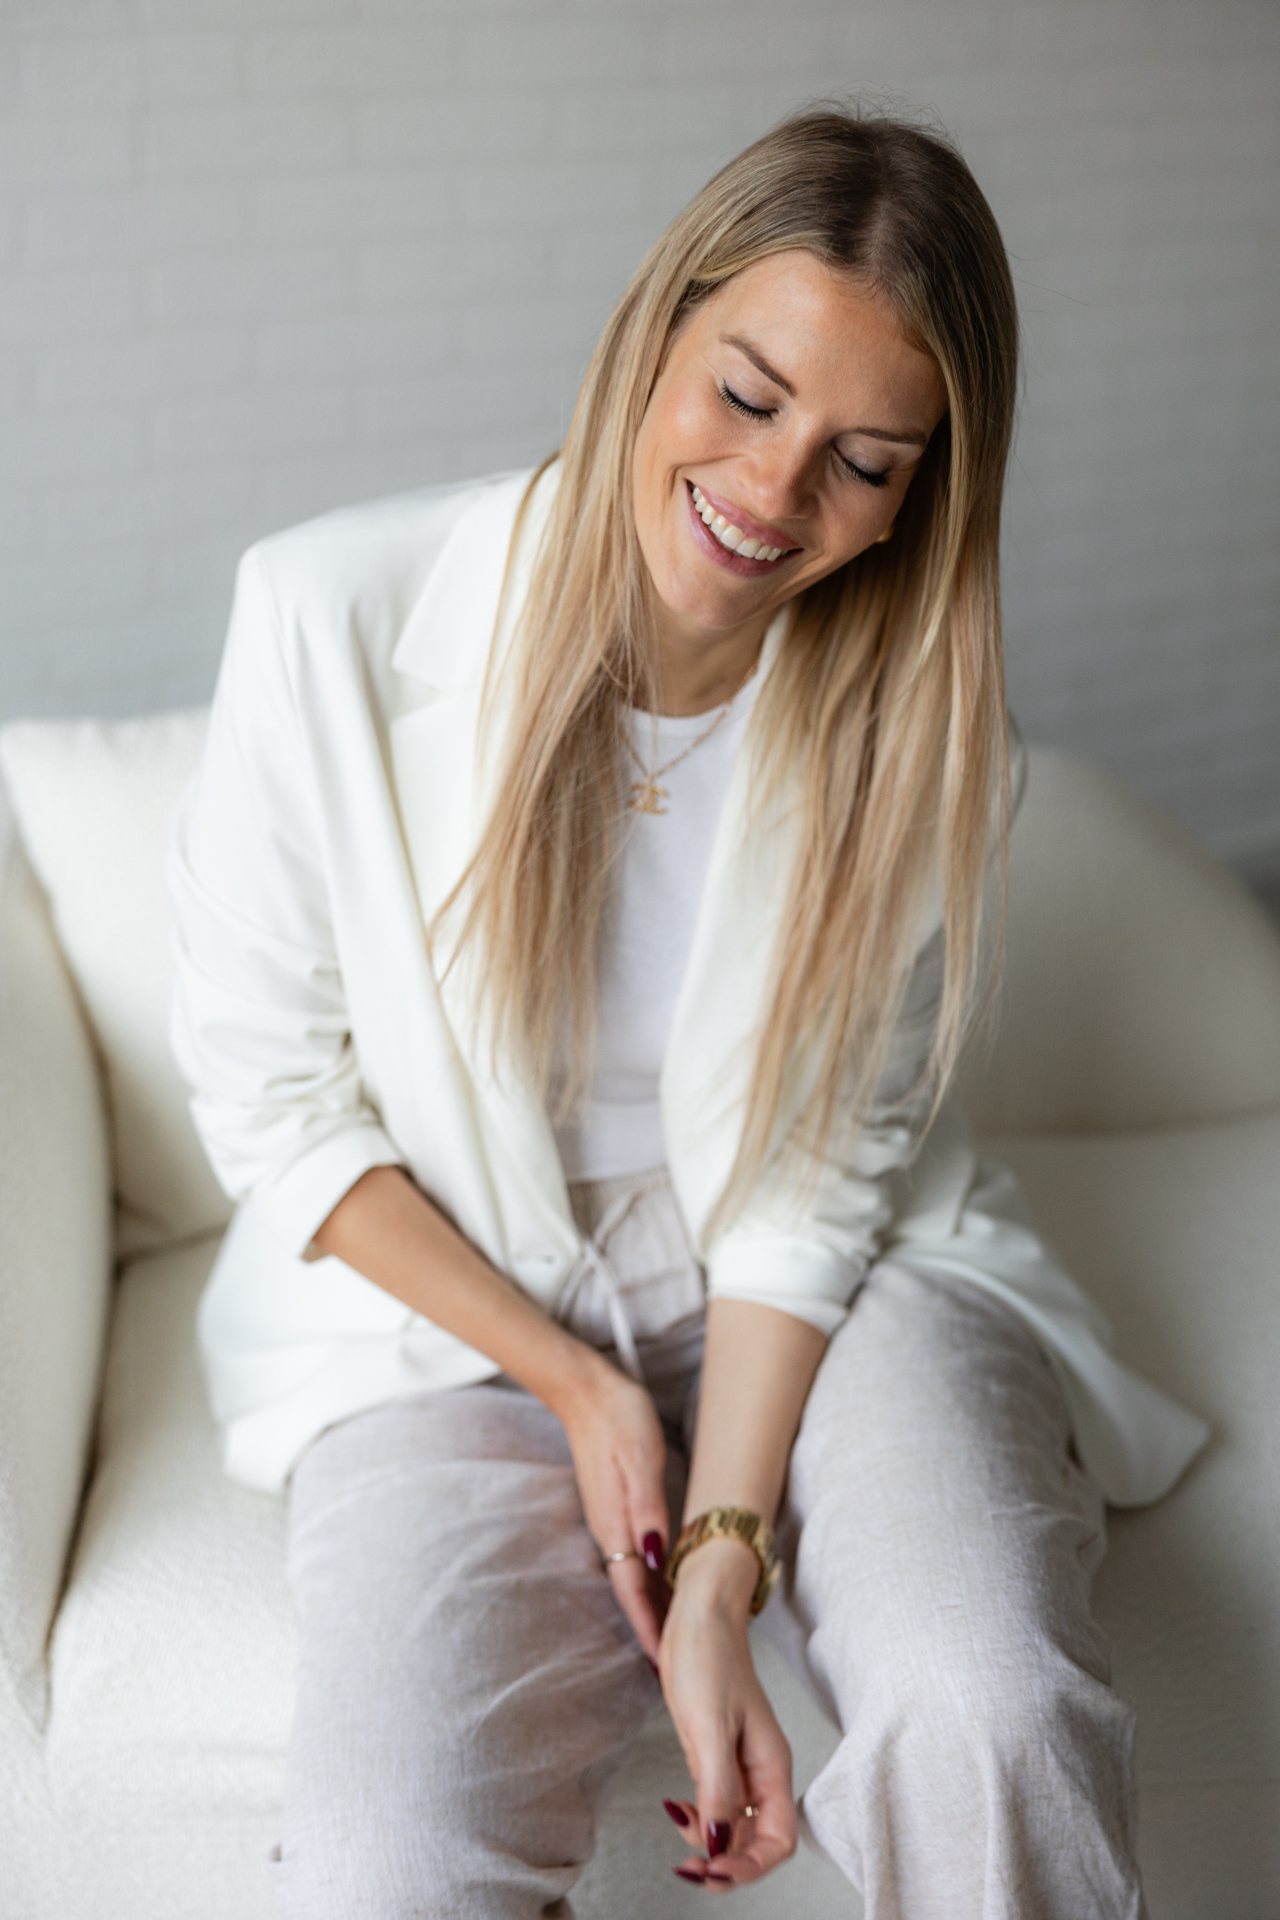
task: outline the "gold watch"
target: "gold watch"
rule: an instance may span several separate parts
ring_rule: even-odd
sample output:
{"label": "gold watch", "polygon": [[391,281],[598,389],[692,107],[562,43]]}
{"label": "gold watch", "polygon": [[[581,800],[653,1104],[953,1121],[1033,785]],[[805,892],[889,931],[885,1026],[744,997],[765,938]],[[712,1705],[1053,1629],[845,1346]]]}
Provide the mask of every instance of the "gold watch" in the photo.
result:
{"label": "gold watch", "polygon": [[776,1551],[772,1526],[761,1515],[746,1509],[720,1506],[712,1508],[699,1515],[682,1529],[669,1554],[665,1569],[666,1582],[674,1589],[679,1567],[690,1552],[711,1539],[731,1538],[740,1540],[753,1551],[759,1563],[760,1571],[750,1606],[751,1616],[759,1614],[767,1603],[777,1583],[781,1570]]}

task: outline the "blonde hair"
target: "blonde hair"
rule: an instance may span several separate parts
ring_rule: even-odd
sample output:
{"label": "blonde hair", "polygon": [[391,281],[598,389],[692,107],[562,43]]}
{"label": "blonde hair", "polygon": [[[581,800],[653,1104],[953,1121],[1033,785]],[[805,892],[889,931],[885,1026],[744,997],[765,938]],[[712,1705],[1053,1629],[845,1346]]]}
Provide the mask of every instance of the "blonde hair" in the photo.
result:
{"label": "blonde hair", "polygon": [[748,736],[763,798],[794,782],[804,822],[790,896],[779,914],[771,1000],[760,1028],[737,1159],[716,1219],[737,1209],[773,1152],[796,1065],[816,1044],[821,1052],[792,1141],[820,1153],[835,1119],[858,1125],[869,1112],[916,948],[925,899],[940,884],[946,945],[944,985],[925,1091],[939,1098],[952,1071],[980,981],[984,883],[994,842],[1001,872],[1009,796],[998,576],[999,516],[1016,390],[1017,324],[1013,289],[997,224],[966,166],[946,141],[895,121],[824,107],[787,119],[719,172],[660,237],[617,304],[587,372],[561,457],[562,473],[520,620],[507,757],[493,809],[459,893],[493,1041],[547,1094],[561,1048],[571,1064],[557,1099],[567,1113],[588,1084],[595,1029],[597,956],[620,839],[621,711],[654,700],[651,588],[633,525],[631,472],[634,444],[668,341],[687,314],[733,275],[769,255],[799,247],[873,286],[891,302],[907,336],[936,360],[949,404],[913,477],[889,543],[874,546],[797,597],[785,641],[757,701]]}

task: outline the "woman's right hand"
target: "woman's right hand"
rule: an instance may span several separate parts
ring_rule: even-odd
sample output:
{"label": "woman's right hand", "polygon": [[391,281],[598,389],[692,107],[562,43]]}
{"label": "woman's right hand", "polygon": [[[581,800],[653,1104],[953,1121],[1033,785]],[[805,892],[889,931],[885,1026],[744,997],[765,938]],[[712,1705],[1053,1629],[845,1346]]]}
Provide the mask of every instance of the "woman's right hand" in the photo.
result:
{"label": "woman's right hand", "polygon": [[[591,1352],[582,1378],[566,1401],[555,1408],[567,1432],[587,1525],[605,1560],[614,1591],[646,1655],[656,1667],[666,1597],[660,1573],[667,1543],[668,1517],[664,1487],[665,1439],[650,1393],[603,1358]],[[626,1552],[639,1556],[609,1563],[608,1555]]]}

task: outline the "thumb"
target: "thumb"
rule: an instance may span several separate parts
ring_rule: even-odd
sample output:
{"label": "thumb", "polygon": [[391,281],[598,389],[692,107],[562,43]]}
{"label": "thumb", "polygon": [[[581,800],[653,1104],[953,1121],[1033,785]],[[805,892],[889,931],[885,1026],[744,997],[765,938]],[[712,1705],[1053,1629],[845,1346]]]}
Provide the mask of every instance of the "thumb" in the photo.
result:
{"label": "thumb", "polygon": [[708,1854],[713,1859],[728,1851],[735,1822],[746,1800],[736,1748],[727,1744],[726,1732],[721,1730],[707,1736],[708,1743],[697,1754],[698,1813]]}

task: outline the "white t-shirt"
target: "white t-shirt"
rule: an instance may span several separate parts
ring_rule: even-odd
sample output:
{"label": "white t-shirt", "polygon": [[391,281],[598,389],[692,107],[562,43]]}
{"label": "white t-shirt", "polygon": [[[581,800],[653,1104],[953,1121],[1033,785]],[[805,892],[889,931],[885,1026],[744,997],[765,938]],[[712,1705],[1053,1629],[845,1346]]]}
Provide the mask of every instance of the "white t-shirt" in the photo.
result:
{"label": "white t-shirt", "polygon": [[[658,1082],[678,995],[685,975],[714,840],[735,759],[759,684],[754,677],[735,699],[728,715],[700,745],[659,777],[662,813],[624,812],[627,840],[619,862],[612,905],[601,946],[598,980],[598,1031],[594,1074],[589,1093],[572,1122],[557,1127],[557,1140],[568,1180],[599,1179],[642,1171],[666,1162]],[[665,767],[708,727],[715,712],[669,718],[630,711],[626,719],[639,762],[648,770]],[[640,767],[628,757],[627,783],[642,781]]]}

